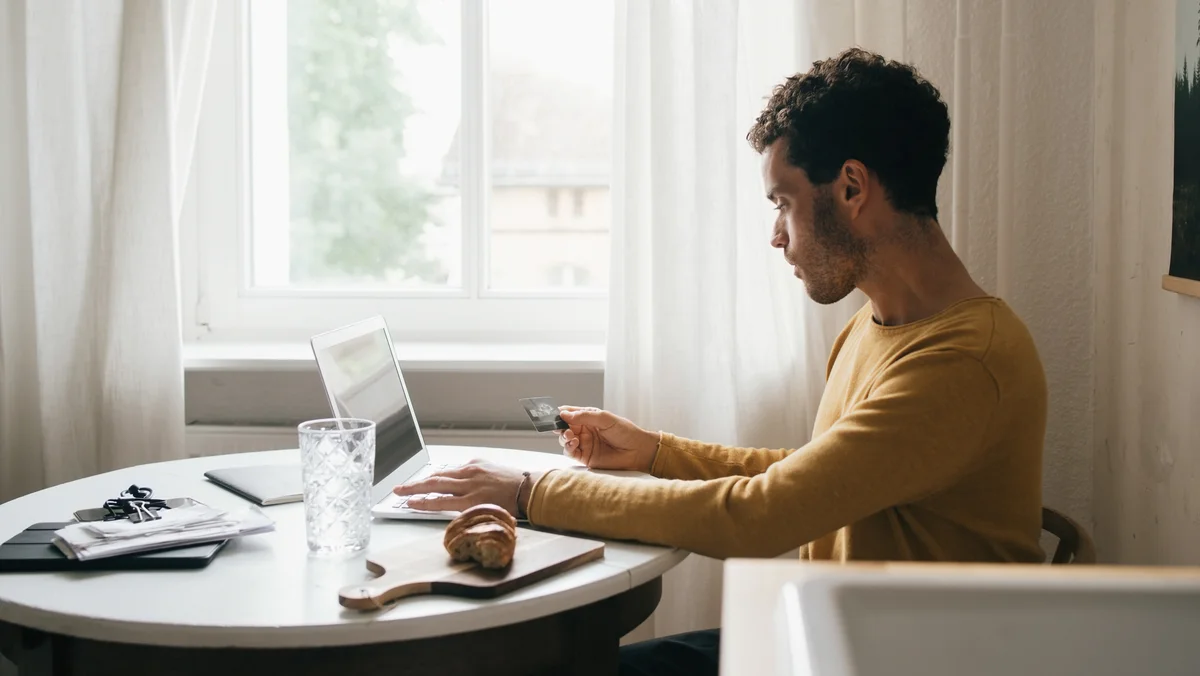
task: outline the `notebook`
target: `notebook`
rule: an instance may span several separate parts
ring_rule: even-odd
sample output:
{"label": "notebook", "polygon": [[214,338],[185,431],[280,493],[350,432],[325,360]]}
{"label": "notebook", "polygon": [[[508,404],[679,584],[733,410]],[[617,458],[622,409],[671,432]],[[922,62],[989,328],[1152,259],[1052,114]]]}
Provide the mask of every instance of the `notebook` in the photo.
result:
{"label": "notebook", "polygon": [[301,468],[299,464],[272,465],[237,467],[217,469],[205,472],[204,476],[211,481],[261,506],[269,506],[302,501],[303,497],[302,489],[303,485]]}

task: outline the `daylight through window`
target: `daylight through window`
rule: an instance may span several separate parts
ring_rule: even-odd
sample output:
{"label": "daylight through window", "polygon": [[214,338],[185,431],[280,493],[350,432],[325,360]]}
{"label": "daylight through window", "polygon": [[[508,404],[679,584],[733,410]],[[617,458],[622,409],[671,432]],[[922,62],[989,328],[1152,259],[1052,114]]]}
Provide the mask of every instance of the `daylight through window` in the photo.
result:
{"label": "daylight through window", "polygon": [[[278,87],[286,101],[271,101],[268,87],[252,81],[253,134],[275,135],[270,109],[285,122],[286,136],[273,151],[256,142],[250,278],[254,287],[282,289],[357,289],[470,293],[603,291],[607,286],[612,115],[613,6],[611,0],[497,0],[463,3],[440,0],[295,0],[277,5],[286,16],[286,88]],[[252,27],[251,41],[260,35],[261,13]]]}

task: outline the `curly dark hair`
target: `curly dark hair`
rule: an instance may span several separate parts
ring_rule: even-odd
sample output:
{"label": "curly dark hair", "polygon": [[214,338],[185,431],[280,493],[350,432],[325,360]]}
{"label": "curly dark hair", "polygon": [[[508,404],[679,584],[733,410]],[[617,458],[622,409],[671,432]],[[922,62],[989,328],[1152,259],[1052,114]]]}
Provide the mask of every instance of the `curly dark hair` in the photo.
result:
{"label": "curly dark hair", "polygon": [[819,185],[834,181],[846,160],[857,159],[877,175],[890,201],[897,210],[937,219],[936,186],[948,155],[950,122],[947,108],[936,88],[909,66],[854,47],[833,58],[815,62],[810,72],[794,75],[775,88],[767,104],[746,137],[759,154],[781,137],[787,140],[789,163],[804,170],[812,183]]}

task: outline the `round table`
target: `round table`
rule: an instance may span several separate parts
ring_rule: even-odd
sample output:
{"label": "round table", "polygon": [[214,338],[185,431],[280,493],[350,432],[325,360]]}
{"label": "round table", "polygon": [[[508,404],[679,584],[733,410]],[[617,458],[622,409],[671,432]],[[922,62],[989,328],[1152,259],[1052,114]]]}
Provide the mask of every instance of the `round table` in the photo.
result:
{"label": "round table", "polygon": [[[687,557],[684,551],[636,543],[606,542],[605,557],[491,601],[429,596],[405,599],[383,611],[367,613],[342,608],[336,595],[340,587],[369,578],[363,555],[328,560],[308,555],[301,503],[263,508],[276,521],[276,532],[235,539],[204,569],[175,571],[0,574],[0,651],[20,667],[19,674],[70,673],[76,676],[115,673],[179,674],[248,673],[326,674],[335,673],[489,673],[614,673],[619,638],[642,622],[656,608],[661,592],[661,575]],[[0,505],[0,543],[36,522],[69,520],[76,509],[96,507],[131,484],[151,486],[158,497],[189,497],[219,508],[238,508],[250,503],[202,478],[203,471],[221,467],[298,462],[298,450],[283,450],[188,459],[127,468],[52,487]],[[478,457],[529,469],[582,468],[561,455],[514,450],[465,447],[430,447],[434,463],[460,463]],[[369,550],[376,551],[417,536],[440,538],[445,522],[374,520]]]}

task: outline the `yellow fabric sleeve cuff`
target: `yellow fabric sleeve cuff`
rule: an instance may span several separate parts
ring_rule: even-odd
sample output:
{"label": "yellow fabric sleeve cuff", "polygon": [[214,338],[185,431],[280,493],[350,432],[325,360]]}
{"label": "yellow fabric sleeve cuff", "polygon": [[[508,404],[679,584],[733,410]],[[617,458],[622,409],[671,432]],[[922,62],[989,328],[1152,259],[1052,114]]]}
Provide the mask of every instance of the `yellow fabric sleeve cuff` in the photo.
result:
{"label": "yellow fabric sleeve cuff", "polygon": [[557,470],[551,470],[547,471],[540,476],[531,489],[530,501],[526,513],[527,520],[532,525],[537,525],[538,520],[536,516],[544,506],[546,479]]}

